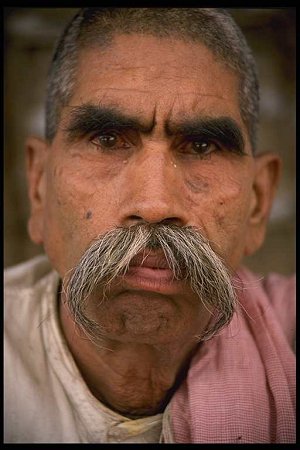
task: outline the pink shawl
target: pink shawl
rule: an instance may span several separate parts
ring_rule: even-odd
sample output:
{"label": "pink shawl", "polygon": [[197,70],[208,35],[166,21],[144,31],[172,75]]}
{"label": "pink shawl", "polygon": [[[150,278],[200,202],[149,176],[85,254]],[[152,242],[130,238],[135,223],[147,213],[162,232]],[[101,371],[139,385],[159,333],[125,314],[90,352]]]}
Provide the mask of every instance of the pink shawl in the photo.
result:
{"label": "pink shawl", "polygon": [[295,443],[295,356],[292,349],[295,332],[295,277],[288,277],[272,274],[262,280],[243,267],[238,273],[237,283],[241,285],[238,295],[241,306],[228,327],[211,340],[200,345],[198,352],[192,361],[187,378],[175,394],[170,405],[171,426],[175,443]]}

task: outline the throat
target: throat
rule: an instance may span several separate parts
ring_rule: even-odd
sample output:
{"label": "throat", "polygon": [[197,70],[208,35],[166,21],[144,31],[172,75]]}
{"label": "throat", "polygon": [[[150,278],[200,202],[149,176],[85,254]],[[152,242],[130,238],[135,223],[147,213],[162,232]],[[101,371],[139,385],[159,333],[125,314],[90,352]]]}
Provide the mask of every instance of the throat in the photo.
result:
{"label": "throat", "polygon": [[182,360],[174,360],[166,355],[162,355],[145,345],[141,345],[137,349],[116,349],[112,351],[102,350],[92,354],[88,351],[77,355],[73,354],[82,376],[93,395],[102,403],[114,411],[129,418],[144,417],[162,413],[186,375],[194,349]]}
{"label": "throat", "polygon": [[184,376],[185,369],[181,371],[176,377],[168,380],[163,376],[159,377],[159,372],[155,370],[155,376],[150,375],[139,378],[133,371],[122,379],[117,379],[120,377],[114,377],[113,383],[111,378],[102,380],[101,386],[99,386],[99,379],[96,384],[86,378],[87,383],[93,395],[106,406],[116,412],[129,418],[135,419],[155,415],[163,412],[180,384]]}
{"label": "throat", "polygon": [[155,392],[149,393],[149,391],[143,391],[134,387],[127,387],[127,391],[125,394],[123,389],[116,397],[116,391],[112,394],[107,392],[103,395],[103,390],[100,392],[92,387],[90,385],[90,390],[95,397],[108,408],[128,418],[135,419],[151,416],[161,413],[163,413],[173,394],[173,389],[171,389],[166,392]]}
{"label": "throat", "polygon": [[[61,319],[63,331],[70,350],[78,368],[85,382],[93,395],[106,406],[120,414],[130,418],[144,417],[154,415],[163,412],[175,392],[185,377],[192,357],[199,344],[194,338],[194,334],[188,339],[185,335],[180,339],[176,340],[176,336],[161,343],[161,339],[154,343],[152,338],[150,344],[146,342],[142,343],[142,339],[135,339],[135,342],[125,342],[113,339],[106,339],[100,346],[86,338],[83,331],[77,326],[74,332],[74,323],[71,317],[61,305]],[[137,325],[135,320],[126,315],[131,327],[136,329]],[[157,324],[152,316],[151,327]]]}

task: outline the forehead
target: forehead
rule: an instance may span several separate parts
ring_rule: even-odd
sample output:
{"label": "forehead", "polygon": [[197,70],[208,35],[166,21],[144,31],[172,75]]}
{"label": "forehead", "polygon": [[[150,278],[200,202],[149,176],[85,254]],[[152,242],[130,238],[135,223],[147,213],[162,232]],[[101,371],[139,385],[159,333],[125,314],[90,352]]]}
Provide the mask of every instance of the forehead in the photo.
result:
{"label": "forehead", "polygon": [[202,113],[206,115],[231,115],[240,121],[240,117],[237,76],[206,47],[203,43],[187,42],[176,39],[137,35],[119,35],[114,38],[111,44],[104,48],[100,48],[96,46],[85,48],[80,51],[71,105],[79,105],[86,102],[106,104],[114,106],[146,116],[155,110],[158,115],[190,115]]}

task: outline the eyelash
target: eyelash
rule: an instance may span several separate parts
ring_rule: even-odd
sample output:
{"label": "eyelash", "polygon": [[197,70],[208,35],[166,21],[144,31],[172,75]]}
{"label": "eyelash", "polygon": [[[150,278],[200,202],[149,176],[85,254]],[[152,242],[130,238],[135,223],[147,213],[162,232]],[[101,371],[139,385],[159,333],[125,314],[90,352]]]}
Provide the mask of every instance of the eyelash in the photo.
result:
{"label": "eyelash", "polygon": [[[185,151],[187,146],[192,146],[192,153],[200,157],[205,157],[210,155],[213,153],[221,150],[221,146],[214,141],[210,139],[202,137],[198,137],[194,138],[189,138],[183,143],[183,147]],[[195,149],[194,146],[200,143],[201,147],[202,146],[206,144],[206,148],[205,149],[201,148]],[[213,149],[210,148],[213,147]]]}
{"label": "eyelash", "polygon": [[113,138],[117,140],[122,140],[121,145],[118,146],[118,148],[129,148],[130,144],[123,138],[121,134],[115,131],[106,131],[104,132],[96,132],[98,133],[92,135],[89,140],[91,143],[97,147],[101,147],[104,150],[108,150],[106,151],[112,150],[117,147],[115,146],[118,144],[108,145],[102,145],[105,143],[95,142],[97,139],[100,140],[100,138]]}

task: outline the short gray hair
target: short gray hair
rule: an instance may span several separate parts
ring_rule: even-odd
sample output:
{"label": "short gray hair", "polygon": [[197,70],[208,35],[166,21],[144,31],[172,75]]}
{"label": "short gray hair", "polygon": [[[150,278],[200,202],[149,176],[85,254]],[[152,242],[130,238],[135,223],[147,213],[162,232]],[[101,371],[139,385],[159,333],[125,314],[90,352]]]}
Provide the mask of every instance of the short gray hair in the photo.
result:
{"label": "short gray hair", "polygon": [[51,142],[56,134],[62,108],[67,104],[72,95],[78,59],[79,50],[93,45],[105,46],[112,42],[114,36],[122,34],[148,34],[160,37],[172,37],[187,41],[201,42],[238,75],[240,81],[239,92],[239,99],[241,115],[248,131],[249,138],[254,151],[256,147],[257,129],[259,110],[259,85],[255,60],[243,34],[229,13],[225,9],[207,8],[83,8],[75,16],[65,30],[57,45],[50,69],[47,90],[46,113],[46,138]]}

